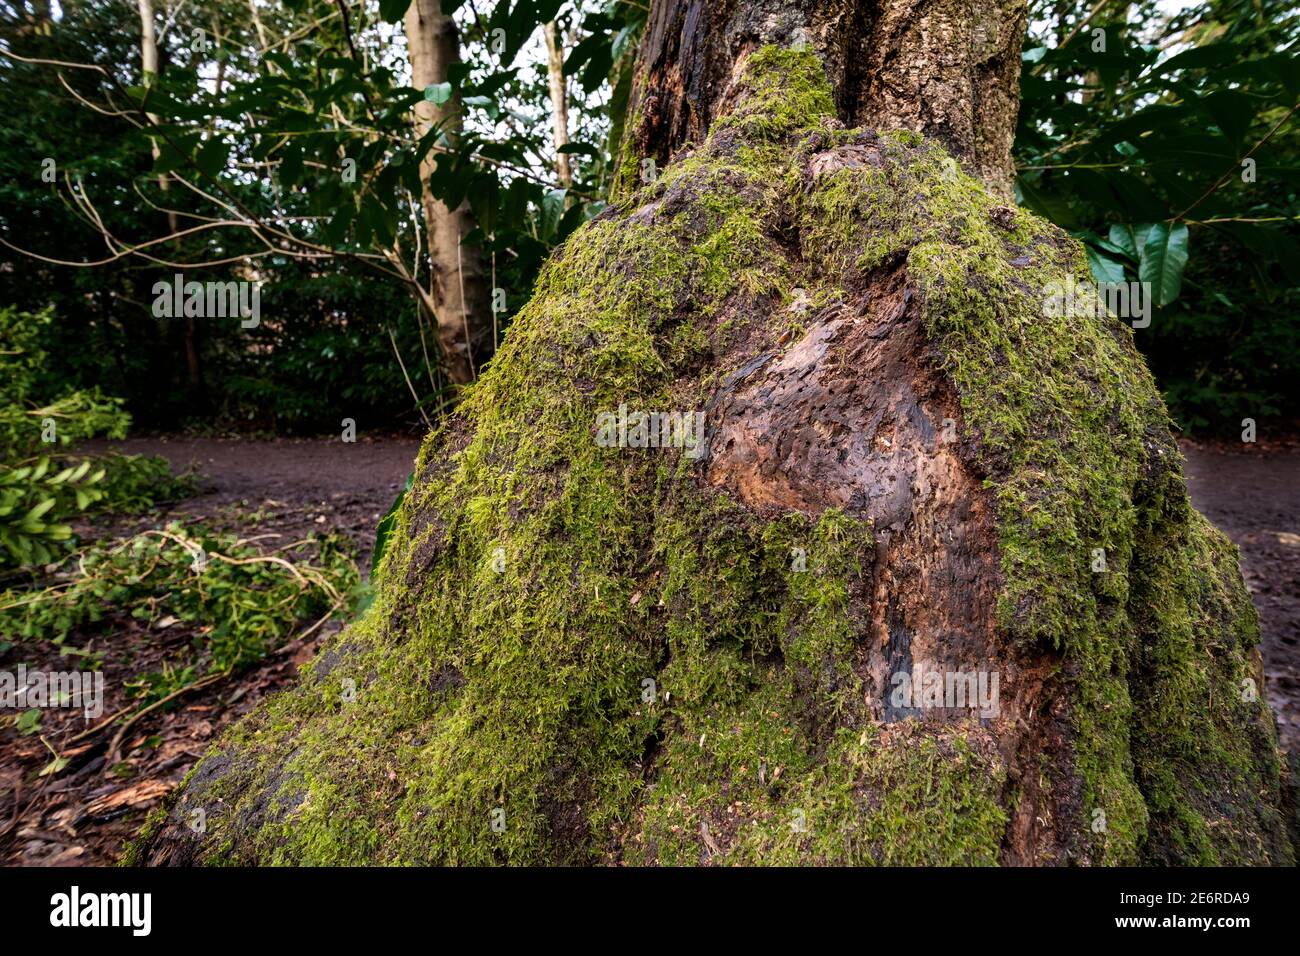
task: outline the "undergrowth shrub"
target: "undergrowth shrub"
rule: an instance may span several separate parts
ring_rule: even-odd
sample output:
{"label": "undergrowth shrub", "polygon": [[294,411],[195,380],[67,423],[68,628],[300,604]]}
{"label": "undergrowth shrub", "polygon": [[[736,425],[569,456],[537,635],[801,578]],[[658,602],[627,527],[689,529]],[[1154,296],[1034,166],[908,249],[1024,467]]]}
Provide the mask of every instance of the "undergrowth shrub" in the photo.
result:
{"label": "undergrowth shrub", "polygon": [[16,588],[0,592],[0,634],[12,641],[45,641],[59,648],[60,654],[98,658],[97,639],[131,625],[152,632],[180,626],[193,634],[188,649],[159,670],[142,673],[127,682],[134,696],[155,701],[204,676],[232,673],[256,663],[291,638],[335,615],[350,613],[362,591],[349,540],[337,535],[313,536],[272,553],[263,553],[249,542],[195,524],[188,527],[175,522],[116,543],[96,543],[66,558],[53,573],[50,584],[37,590]]}

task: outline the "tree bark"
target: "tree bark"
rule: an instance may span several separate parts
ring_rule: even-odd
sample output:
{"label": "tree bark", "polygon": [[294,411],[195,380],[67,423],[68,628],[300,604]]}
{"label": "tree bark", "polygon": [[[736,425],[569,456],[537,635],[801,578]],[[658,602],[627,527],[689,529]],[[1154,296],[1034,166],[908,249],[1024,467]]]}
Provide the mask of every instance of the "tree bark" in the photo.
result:
{"label": "tree bark", "polygon": [[1020,52],[1027,19],[1027,0],[872,0],[826,3],[815,0],[775,0],[761,4],[736,3],[732,0],[658,1],[652,4],[642,49],[626,150],[637,158],[652,157],[662,166],[687,141],[700,141],[727,101],[736,66],[755,48],[770,43],[786,46],[806,43],[821,56],[831,81],[840,118],[847,125],[880,129],[906,128],[937,139],[1000,197],[1009,198],[1014,175],[1010,153],[1017,119]]}
{"label": "tree bark", "polygon": [[552,107],[553,131],[553,145],[556,150],[556,172],[559,183],[566,188],[572,185],[572,169],[569,155],[558,150],[569,142],[567,89],[563,71],[564,59],[563,43],[556,21],[549,21],[542,27],[547,48],[549,91]]}
{"label": "tree bark", "polygon": [[[432,273],[430,296],[435,307],[433,315],[449,377],[454,384],[469,384],[493,352],[491,294],[480,247],[463,244],[476,225],[466,202],[451,210],[430,189],[430,178],[438,159],[437,151],[430,151],[421,162],[422,201]],[[459,60],[459,33],[452,18],[441,13],[439,0],[412,0],[404,19],[413,83],[416,90],[447,81],[449,68]],[[457,95],[440,106],[423,99],[414,107],[416,135],[423,137],[431,128],[440,127],[448,142],[454,142],[460,128],[460,101]]]}

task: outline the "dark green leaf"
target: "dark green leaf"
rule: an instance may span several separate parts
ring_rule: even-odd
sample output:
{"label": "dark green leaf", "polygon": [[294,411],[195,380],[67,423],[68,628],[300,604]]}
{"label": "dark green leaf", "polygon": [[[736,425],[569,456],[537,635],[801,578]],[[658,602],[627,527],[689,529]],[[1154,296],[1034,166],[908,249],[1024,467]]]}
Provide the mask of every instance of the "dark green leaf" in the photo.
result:
{"label": "dark green leaf", "polygon": [[411,0],[379,0],[379,10],[381,19],[390,23],[395,23],[403,19]]}
{"label": "dark green leaf", "polygon": [[1183,274],[1188,254],[1188,227],[1184,224],[1155,223],[1147,232],[1139,266],[1139,277],[1142,282],[1150,283],[1151,295],[1157,307],[1163,307],[1174,301],[1180,292]]}

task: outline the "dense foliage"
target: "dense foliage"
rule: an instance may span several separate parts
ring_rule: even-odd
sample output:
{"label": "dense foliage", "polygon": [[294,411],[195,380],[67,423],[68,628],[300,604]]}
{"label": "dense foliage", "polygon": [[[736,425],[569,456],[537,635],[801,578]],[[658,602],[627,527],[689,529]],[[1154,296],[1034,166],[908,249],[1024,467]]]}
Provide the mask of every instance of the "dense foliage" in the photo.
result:
{"label": "dense foliage", "polygon": [[[270,555],[234,535],[176,523],[119,540],[102,540],[78,548],[72,525],[98,510],[129,515],[194,492],[192,475],[174,476],[166,459],[114,453],[87,457],[75,444],[94,435],[122,438],[131,422],[120,398],[106,397],[96,389],[51,396],[40,389],[49,358],[41,346],[50,325],[50,313],[31,314],[8,308],[0,310],[0,656],[22,641],[26,652],[72,654],[94,669],[102,665],[103,641],[134,621],[139,628],[176,629],[194,635],[158,669],[141,670],[130,678],[129,693],[147,706],[181,690],[251,665],[298,632],[299,626],[349,612],[360,598],[359,575],[348,544],[335,535],[293,543]],[[39,710],[27,710],[16,718],[23,733],[39,730]]]}
{"label": "dense foliage", "polygon": [[1066,12],[1060,4],[1034,3],[1021,83],[1022,109],[1016,147],[1021,201],[1084,239],[1097,282],[1150,281],[1155,307],[1150,326],[1136,333],[1175,414],[1185,427],[1234,433],[1243,417],[1294,416],[1300,391],[1300,330],[1294,320],[1300,276],[1300,135],[1293,117],[1300,102],[1300,64],[1295,55],[1300,19],[1293,4],[1276,0],[1213,0],[1164,17],[1151,0],[1140,3],[1104,2]]}
{"label": "dense foliage", "polygon": [[49,361],[39,344],[50,323],[50,313],[30,314],[7,308],[0,311],[0,570],[43,565],[69,546],[73,537],[69,521],[83,512],[100,509],[135,512],[160,500],[184,496],[193,489],[188,477],[174,478],[168,464],[160,458],[112,454],[91,459],[79,455],[70,447],[79,440],[101,434],[113,438],[123,438],[130,421],[119,398],[104,396],[97,388],[53,396],[41,392],[41,371]]}
{"label": "dense foliage", "polygon": [[[52,307],[57,320],[41,328],[51,393],[101,386],[146,425],[334,432],[346,416],[363,428],[395,428],[436,416],[450,397],[432,333],[409,291],[429,270],[419,209],[421,156],[438,156],[430,187],[450,207],[466,201],[479,224],[469,241],[483,248],[491,273],[499,338],[530,294],[541,262],[578,224],[600,212],[616,161],[645,7],[629,0],[443,3],[461,28],[461,61],[442,85],[411,89],[401,24],[405,0],[158,3],[160,70],[146,83],[140,71],[140,20],[130,4],[87,0],[48,20],[21,7],[0,11],[0,107],[8,118],[0,144],[0,237],[8,244],[0,300],[33,312]],[[1151,0],[1073,6],[1039,0],[1031,6],[1016,149],[1019,201],[1085,239],[1098,281],[1150,281],[1156,309],[1137,337],[1184,427],[1230,432],[1242,418],[1293,417],[1297,399],[1297,246],[1296,14],[1284,0],[1211,0],[1173,12]],[[262,287],[262,322],[253,330],[220,320],[182,321],[151,315],[152,285],[182,270],[202,280],[245,280]],[[557,177],[541,24],[554,19],[564,37],[574,182]],[[445,104],[457,95],[465,132],[450,141],[438,127],[417,139],[410,110],[422,98]]]}

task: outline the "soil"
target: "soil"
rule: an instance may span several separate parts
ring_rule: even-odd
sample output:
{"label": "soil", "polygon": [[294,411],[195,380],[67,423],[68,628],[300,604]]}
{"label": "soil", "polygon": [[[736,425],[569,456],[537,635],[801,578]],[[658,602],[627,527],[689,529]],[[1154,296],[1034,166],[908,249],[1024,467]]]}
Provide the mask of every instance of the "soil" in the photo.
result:
{"label": "soil", "polygon": [[179,472],[192,468],[199,473],[204,494],[175,504],[169,515],[176,517],[198,517],[248,536],[250,518],[265,532],[276,532],[288,541],[312,531],[336,530],[350,535],[358,545],[358,564],[368,568],[377,522],[391,505],[414,466],[419,440],[395,438],[348,443],[326,439],[256,441],[209,438],[160,437],[111,442],[87,442],[83,447],[90,455],[113,450],[124,454],[161,455]]}
{"label": "soil", "polygon": [[[340,623],[331,623],[282,647],[256,669],[185,696],[176,709],[142,716],[121,740],[121,760],[107,761],[111,733],[72,741],[87,726],[76,710],[46,710],[40,735],[21,736],[8,720],[0,730],[0,863],[7,865],[107,865],[115,862],[126,839],[138,828],[148,810],[173,789],[222,730],[267,695],[290,681]],[[346,444],[322,439],[266,441],[162,437],[90,444],[88,450],[163,455],[177,471],[196,467],[203,493],[140,518],[105,520],[79,528],[82,538],[128,535],[178,518],[203,521],[246,537],[268,534],[267,543],[298,540],[311,531],[338,530],[355,540],[360,567],[368,568],[376,524],[403,485],[419,447],[414,439],[387,439]],[[1300,461],[1295,445],[1223,445],[1183,442],[1192,501],[1241,548],[1244,574],[1261,616],[1268,699],[1276,714],[1284,749],[1300,751]],[[169,640],[128,626],[117,630],[98,647],[105,652],[105,716],[124,706],[114,662],[129,661],[134,672]],[[41,735],[70,762],[60,774],[38,777],[50,757]],[[57,658],[30,660],[28,668],[69,669]],[[0,656],[0,666],[13,667],[18,662],[13,649]]]}

